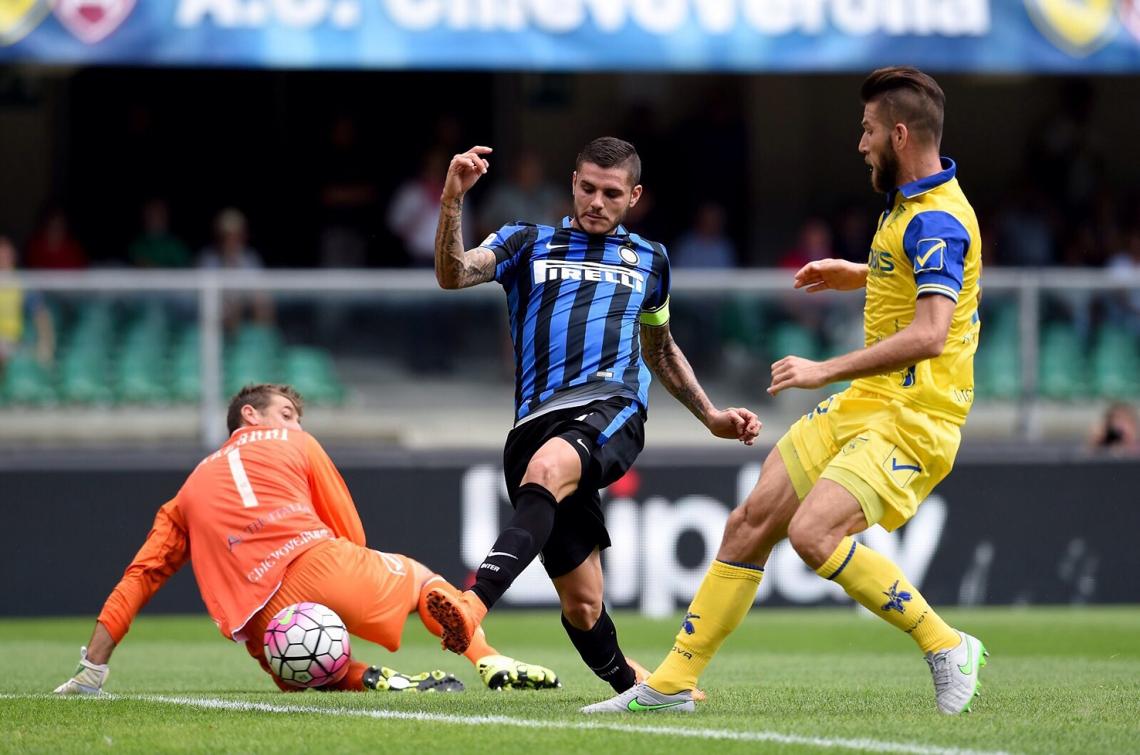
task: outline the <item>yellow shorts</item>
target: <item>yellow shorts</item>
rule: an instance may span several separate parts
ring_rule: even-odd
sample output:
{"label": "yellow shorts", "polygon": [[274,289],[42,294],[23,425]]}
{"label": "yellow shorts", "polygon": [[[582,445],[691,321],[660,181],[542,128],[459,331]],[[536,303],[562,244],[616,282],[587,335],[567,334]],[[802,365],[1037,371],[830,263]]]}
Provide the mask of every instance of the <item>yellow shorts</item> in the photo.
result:
{"label": "yellow shorts", "polygon": [[855,388],[849,389],[829,397],[792,426],[777,445],[798,497],[802,501],[819,478],[829,479],[841,485],[858,500],[870,525],[878,524],[888,531],[894,530],[912,517],[918,506],[951,470],[960,442],[960,426],[915,410],[898,400]]}

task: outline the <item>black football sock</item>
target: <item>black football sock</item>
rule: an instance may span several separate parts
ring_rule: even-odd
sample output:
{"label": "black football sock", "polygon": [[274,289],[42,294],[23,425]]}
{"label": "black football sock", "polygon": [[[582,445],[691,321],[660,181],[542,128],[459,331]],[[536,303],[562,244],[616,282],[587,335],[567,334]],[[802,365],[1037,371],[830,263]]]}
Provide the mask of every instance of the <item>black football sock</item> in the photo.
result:
{"label": "black football sock", "polygon": [[590,630],[582,630],[575,627],[562,614],[562,623],[570,639],[584,661],[598,677],[610,685],[618,693],[624,692],[635,684],[635,673],[626,661],[623,653],[618,645],[615,627],[603,604],[601,616]]}
{"label": "black football sock", "polygon": [[554,524],[557,503],[554,497],[546,488],[534,483],[528,483],[519,487],[514,513],[485,558],[476,571],[476,581],[471,589],[487,607],[491,608],[518,576],[536,557],[548,539]]}

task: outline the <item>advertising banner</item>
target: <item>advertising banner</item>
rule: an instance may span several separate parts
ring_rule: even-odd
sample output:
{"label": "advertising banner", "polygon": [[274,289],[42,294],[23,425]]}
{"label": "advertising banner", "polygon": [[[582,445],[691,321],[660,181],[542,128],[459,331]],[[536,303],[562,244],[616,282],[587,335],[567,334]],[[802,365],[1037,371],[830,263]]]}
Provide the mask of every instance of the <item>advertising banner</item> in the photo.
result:
{"label": "advertising banner", "polygon": [[906,63],[935,71],[1024,72],[1123,72],[1140,70],[1140,0],[146,0],[0,0],[0,60],[49,63],[318,68],[538,70],[771,71],[864,71],[883,65]]}
{"label": "advertising banner", "polygon": [[[1132,463],[960,463],[909,523],[893,534],[874,527],[859,538],[896,562],[935,605],[1140,603],[1132,541],[1140,526],[1140,509],[1132,492],[1140,488],[1140,465]],[[4,615],[95,614],[146,536],[157,508],[178,490],[191,464],[185,469],[130,471],[67,469],[32,471],[0,470],[4,514],[13,525],[0,555]],[[613,545],[603,556],[608,604],[660,616],[687,606],[716,550],[729,511],[754,485],[760,466],[699,463],[662,465],[640,462],[633,471],[605,492],[604,508]],[[461,465],[350,466],[342,470],[358,504],[371,548],[411,555],[460,585],[467,584],[509,514],[500,468],[489,460]],[[756,602],[782,606],[847,605],[851,602],[839,587],[814,575],[785,542],[773,552]],[[500,606],[543,608],[557,606],[556,596],[540,565],[534,563],[504,596]],[[203,608],[188,567],[157,595],[147,611],[199,612]]]}

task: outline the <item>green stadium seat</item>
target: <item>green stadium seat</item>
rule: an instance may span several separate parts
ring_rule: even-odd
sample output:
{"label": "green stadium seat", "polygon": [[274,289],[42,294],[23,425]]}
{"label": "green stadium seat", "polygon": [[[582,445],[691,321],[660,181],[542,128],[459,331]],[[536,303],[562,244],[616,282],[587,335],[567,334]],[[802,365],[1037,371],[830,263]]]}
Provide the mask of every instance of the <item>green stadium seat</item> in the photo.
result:
{"label": "green stadium seat", "polygon": [[1038,383],[1040,394],[1048,398],[1063,400],[1072,400],[1087,392],[1084,377],[1084,359],[1079,338],[1075,330],[1067,323],[1053,323],[1045,327],[1042,332],[1040,347],[1038,374]]}
{"label": "green stadium seat", "polygon": [[1140,389],[1140,359],[1135,338],[1125,330],[1108,326],[1101,329],[1096,339],[1091,359],[1091,375],[1094,391],[1101,397],[1117,399],[1132,399]]}
{"label": "green stadium seat", "polygon": [[113,403],[115,397],[109,385],[106,355],[80,350],[72,350],[60,364],[59,379],[59,393],[62,400],[70,403],[108,405]]}
{"label": "green stadium seat", "polygon": [[1006,400],[1015,398],[1021,394],[1020,345],[1017,329],[1016,311],[1006,308],[994,313],[992,319],[983,318],[979,347],[975,357],[975,383],[976,397],[980,400]]}
{"label": "green stadium seat", "polygon": [[42,406],[55,402],[57,397],[47,370],[30,354],[16,352],[7,362],[3,369],[0,393],[6,402],[12,405]]}
{"label": "green stadium seat", "polygon": [[788,355],[793,355],[813,360],[821,358],[821,346],[818,338],[802,325],[788,321],[775,326],[770,330],[769,355],[774,361]]}
{"label": "green stadium seat", "polygon": [[287,350],[283,362],[283,380],[294,386],[306,400],[314,403],[337,404],[343,401],[346,392],[343,385],[337,376],[331,355],[325,350],[308,347],[294,347]]}

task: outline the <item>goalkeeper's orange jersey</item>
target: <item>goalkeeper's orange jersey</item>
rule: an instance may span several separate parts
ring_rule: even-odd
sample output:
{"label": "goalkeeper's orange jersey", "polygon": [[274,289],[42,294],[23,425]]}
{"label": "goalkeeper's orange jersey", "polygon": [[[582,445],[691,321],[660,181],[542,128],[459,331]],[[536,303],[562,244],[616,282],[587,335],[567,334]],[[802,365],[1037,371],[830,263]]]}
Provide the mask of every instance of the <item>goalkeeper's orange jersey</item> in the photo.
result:
{"label": "goalkeeper's orange jersey", "polygon": [[200,462],[173,499],[161,507],[146,541],[105,603],[99,618],[118,644],[126,633],[135,615],[174,572],[190,559],[205,606],[222,633],[238,642],[244,640],[241,630],[277,591],[288,563],[317,543],[341,537],[363,546],[366,538],[357,510],[339,472],[315,438],[302,431],[279,428],[243,427],[234,432],[224,446]]}

